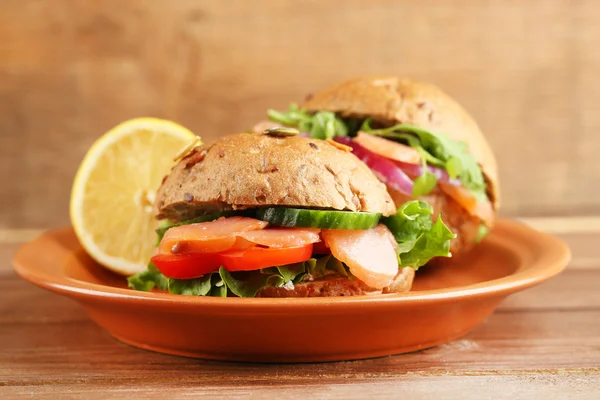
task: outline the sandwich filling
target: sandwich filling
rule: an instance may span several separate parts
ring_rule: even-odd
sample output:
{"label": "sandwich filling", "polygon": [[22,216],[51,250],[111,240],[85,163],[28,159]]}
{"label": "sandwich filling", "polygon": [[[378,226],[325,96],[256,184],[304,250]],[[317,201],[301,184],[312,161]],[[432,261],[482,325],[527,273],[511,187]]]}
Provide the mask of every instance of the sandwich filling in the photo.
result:
{"label": "sandwich filling", "polygon": [[341,278],[354,282],[362,292],[384,292],[392,286],[404,267],[418,268],[434,257],[450,257],[450,242],[455,236],[438,216],[434,223],[432,218],[433,208],[425,202],[415,200],[404,203],[393,216],[383,217],[377,213],[283,207],[261,207],[243,210],[233,210],[210,214],[183,221],[167,221],[158,231],[158,247],[146,270],[127,279],[129,286],[137,290],[148,291],[156,289],[183,295],[257,297],[272,288],[284,293],[298,285]]}
{"label": "sandwich filling", "polygon": [[303,110],[292,104],[287,111],[268,110],[269,120],[258,124],[255,129],[263,129],[267,126],[282,126],[295,127],[305,135],[315,138],[333,140],[352,148],[352,152],[360,159],[392,190],[405,200],[420,198],[440,192],[453,199],[468,213],[481,221],[480,238],[486,234],[488,226],[494,218],[494,210],[487,192],[487,184],[477,160],[469,153],[467,144],[452,139],[442,133],[407,124],[398,124],[390,126],[367,118],[346,118],[329,111],[321,111],[314,113]]}

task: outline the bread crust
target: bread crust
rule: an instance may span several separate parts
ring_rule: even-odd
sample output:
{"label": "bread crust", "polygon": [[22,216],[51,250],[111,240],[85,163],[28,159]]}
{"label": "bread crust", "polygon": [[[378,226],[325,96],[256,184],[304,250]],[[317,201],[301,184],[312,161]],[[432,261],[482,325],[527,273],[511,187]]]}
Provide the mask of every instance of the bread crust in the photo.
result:
{"label": "bread crust", "polygon": [[474,119],[470,115],[462,106],[435,85],[391,76],[379,76],[354,79],[337,84],[309,96],[301,108],[311,111],[331,111],[346,117],[372,118],[376,121],[388,125],[400,123],[411,124],[443,133],[456,140],[468,143],[470,151],[480,164],[488,185],[488,194],[496,211],[499,207],[500,197],[498,186],[497,165],[495,157],[488,143]]}
{"label": "bread crust", "polygon": [[368,167],[352,154],[324,141],[299,137],[275,137],[259,134],[242,133],[223,137],[214,143],[196,148],[176,165],[158,190],[155,205],[155,213],[158,218],[167,218],[177,221],[189,219],[195,216],[219,210],[242,209],[273,205],[322,209],[375,212],[390,215],[395,212],[395,206],[384,185],[379,181]]}

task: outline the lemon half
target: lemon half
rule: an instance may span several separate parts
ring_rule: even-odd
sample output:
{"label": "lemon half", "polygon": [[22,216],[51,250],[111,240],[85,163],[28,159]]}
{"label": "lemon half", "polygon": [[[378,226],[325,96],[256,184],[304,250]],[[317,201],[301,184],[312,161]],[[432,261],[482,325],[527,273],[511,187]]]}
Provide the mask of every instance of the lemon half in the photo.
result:
{"label": "lemon half", "polygon": [[152,212],[157,189],[174,164],[173,157],[184,148],[199,139],[189,130],[173,122],[154,118],[137,118],[125,122],[112,129],[95,142],[85,156],[77,172],[71,192],[70,211],[71,221],[79,241],[91,257],[109,269],[123,275],[132,275],[145,269],[155,247],[157,221]]}

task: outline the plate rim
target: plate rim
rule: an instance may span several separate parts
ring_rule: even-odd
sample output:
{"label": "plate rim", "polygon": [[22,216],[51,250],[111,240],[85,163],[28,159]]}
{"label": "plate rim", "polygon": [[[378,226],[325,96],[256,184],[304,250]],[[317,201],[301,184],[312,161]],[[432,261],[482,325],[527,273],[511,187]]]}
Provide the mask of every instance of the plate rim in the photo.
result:
{"label": "plate rim", "polygon": [[[278,298],[229,298],[190,296],[163,293],[135,291],[127,288],[120,288],[82,281],[71,278],[64,273],[59,266],[49,267],[25,265],[23,260],[43,241],[72,230],[71,226],[49,230],[33,240],[20,246],[14,255],[12,262],[14,269],[19,276],[33,284],[50,291],[78,299],[120,303],[130,303],[135,302],[137,306],[148,305],[175,306],[182,309],[194,308],[204,310],[211,309],[217,312],[233,307],[237,309],[246,308],[277,309],[281,307],[319,308],[323,307],[340,309],[349,306],[369,306],[387,304],[401,306],[466,299],[476,296],[505,296],[525,289],[543,282],[557,275],[565,269],[571,259],[570,249],[560,238],[534,229],[518,221],[505,219],[499,219],[487,240],[508,244],[524,247],[524,243],[519,243],[518,238],[527,237],[538,247],[544,244],[553,244],[545,247],[551,251],[535,253],[533,248],[529,247],[530,256],[534,256],[532,264],[512,274],[499,278],[464,286],[403,293],[340,297]],[[517,238],[511,238],[507,233],[512,234]],[[72,252],[65,248],[65,254]]]}

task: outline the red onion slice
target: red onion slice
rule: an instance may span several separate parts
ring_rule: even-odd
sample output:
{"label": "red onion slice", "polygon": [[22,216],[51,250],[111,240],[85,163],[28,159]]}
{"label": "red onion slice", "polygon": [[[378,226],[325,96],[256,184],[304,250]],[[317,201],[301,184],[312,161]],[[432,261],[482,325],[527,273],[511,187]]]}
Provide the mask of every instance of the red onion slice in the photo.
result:
{"label": "red onion slice", "polygon": [[[447,171],[439,167],[428,165],[427,170],[431,173],[435,175],[439,182],[447,183],[454,185],[460,185],[460,180],[457,178],[452,179],[449,175]],[[405,173],[412,177],[417,177],[422,175],[424,171],[422,165],[417,165],[399,162],[395,162]]]}
{"label": "red onion slice", "polygon": [[378,178],[390,187],[406,195],[411,196],[414,184],[407,174],[393,161],[369,151],[347,137],[335,137],[334,140],[345,145],[350,146],[353,150],[353,154],[366,164],[375,174]]}

